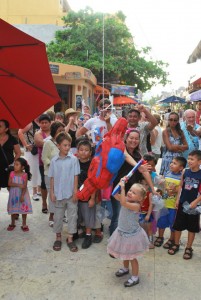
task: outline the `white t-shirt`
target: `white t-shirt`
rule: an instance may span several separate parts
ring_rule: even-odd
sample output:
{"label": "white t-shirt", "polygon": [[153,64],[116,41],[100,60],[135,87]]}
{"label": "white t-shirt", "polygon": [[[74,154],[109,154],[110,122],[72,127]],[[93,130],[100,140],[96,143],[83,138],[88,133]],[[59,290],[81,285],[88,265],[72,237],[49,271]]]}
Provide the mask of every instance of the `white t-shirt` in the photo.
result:
{"label": "white t-shirt", "polygon": [[[84,125],[84,127],[89,131],[91,131],[91,134],[93,143],[97,144],[101,138],[103,138],[106,133],[108,132],[107,127],[107,126],[106,122],[102,120],[98,117],[96,117],[89,119]],[[112,116],[111,118],[110,116],[110,123],[113,127],[117,120],[117,118]]]}
{"label": "white t-shirt", "polygon": [[156,140],[154,145],[150,146],[152,147],[152,152],[156,154],[161,154],[162,138],[162,131],[160,127],[160,126],[157,125],[155,128],[155,129],[158,133]]}

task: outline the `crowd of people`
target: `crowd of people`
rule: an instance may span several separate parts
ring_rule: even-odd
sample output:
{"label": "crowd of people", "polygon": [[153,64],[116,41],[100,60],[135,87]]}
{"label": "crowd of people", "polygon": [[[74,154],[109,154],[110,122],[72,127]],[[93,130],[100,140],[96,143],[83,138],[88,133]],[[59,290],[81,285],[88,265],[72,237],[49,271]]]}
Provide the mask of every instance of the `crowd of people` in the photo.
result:
{"label": "crowd of people", "polygon": [[[65,241],[71,252],[77,252],[76,238],[83,238],[82,248],[87,249],[94,243],[100,243],[103,238],[103,220],[106,215],[111,220],[109,228],[110,238],[108,242],[107,251],[112,258],[120,258],[123,262],[123,266],[114,274],[119,278],[129,273],[129,262],[131,266],[131,277],[124,283],[124,287],[130,287],[139,283],[139,267],[137,258],[150,249],[163,246],[167,251],[169,255],[174,255],[179,251],[181,234],[183,230],[188,230],[188,238],[183,257],[186,261],[193,256],[193,244],[195,233],[199,232],[199,214],[194,213],[201,200],[201,134],[200,119],[201,103],[197,104],[197,111],[190,109],[185,110],[182,120],[177,112],[169,111],[166,115],[166,123],[164,128],[160,127],[161,119],[158,114],[153,114],[141,104],[129,110],[126,117],[128,122],[128,126],[124,137],[125,149],[125,160],[113,181],[109,183],[106,189],[93,193],[90,198],[83,201],[77,198],[77,193],[87,178],[87,174],[97,146],[116,123],[117,119],[108,98],[99,102],[99,114],[91,116],[90,108],[86,105],[81,116],[79,111],[69,108],[65,113],[48,111],[40,116],[24,128],[18,131],[19,141],[10,134],[8,120],[0,120],[0,188],[8,188],[8,213],[11,217],[11,221],[6,230],[13,231],[16,226],[16,220],[22,214],[22,223],[21,228],[24,233],[30,230],[27,221],[27,215],[32,213],[32,205],[27,185],[29,180],[32,188],[32,200],[37,201],[42,198],[41,212],[45,214],[49,213],[49,224],[56,236],[53,246],[54,251],[60,251],[62,247],[62,230],[64,220],[68,223],[68,234]],[[129,180],[126,176],[131,170],[142,158],[147,162],[144,166],[140,166]],[[156,213],[156,204],[153,199],[156,198],[164,204]],[[160,175],[155,171],[159,158],[162,158],[160,170]],[[120,192],[112,196],[112,189],[120,184]],[[170,231],[169,239],[165,242],[164,234],[167,227]],[[184,210],[184,205],[189,204],[189,211]],[[24,150],[24,156],[21,155],[20,143]]]}

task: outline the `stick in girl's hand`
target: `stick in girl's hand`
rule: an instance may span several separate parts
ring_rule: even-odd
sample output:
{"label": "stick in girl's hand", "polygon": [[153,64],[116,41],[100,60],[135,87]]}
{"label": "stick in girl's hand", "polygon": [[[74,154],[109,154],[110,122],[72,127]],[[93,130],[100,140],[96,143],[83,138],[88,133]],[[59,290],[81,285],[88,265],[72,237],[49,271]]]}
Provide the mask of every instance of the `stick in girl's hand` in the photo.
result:
{"label": "stick in girl's hand", "polygon": [[[126,179],[126,183],[130,178],[141,165],[146,163],[146,161],[142,159],[133,167],[133,168],[125,177]],[[121,190],[121,188],[119,184],[118,186],[116,186],[112,193],[112,197],[113,196]]]}

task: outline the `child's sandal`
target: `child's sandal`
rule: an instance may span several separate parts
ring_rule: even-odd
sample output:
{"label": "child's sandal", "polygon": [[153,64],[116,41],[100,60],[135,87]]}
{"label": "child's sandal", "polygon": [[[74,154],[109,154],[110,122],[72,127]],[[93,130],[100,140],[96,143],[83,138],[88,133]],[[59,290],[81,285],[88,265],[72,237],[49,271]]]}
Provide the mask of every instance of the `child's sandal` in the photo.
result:
{"label": "child's sandal", "polygon": [[159,247],[161,247],[164,241],[164,238],[162,237],[157,237],[154,243],[154,246]]}
{"label": "child's sandal", "polygon": [[129,270],[125,270],[121,268],[115,273],[116,277],[121,277],[127,274],[129,274]]}
{"label": "child's sandal", "polygon": [[62,242],[58,240],[57,239],[54,243],[53,248],[54,251],[60,251],[61,250]]}
{"label": "child's sandal", "polygon": [[169,249],[174,245],[174,241],[170,239],[163,245],[164,250],[165,249]]}
{"label": "child's sandal", "polygon": [[24,232],[28,232],[29,231],[29,227],[27,226],[21,226],[21,230]]}
{"label": "child's sandal", "polygon": [[65,241],[67,242],[67,246],[68,246],[70,251],[73,252],[77,252],[78,251],[78,247],[76,245],[73,241],[71,242]]}
{"label": "child's sandal", "polygon": [[193,254],[193,249],[192,248],[188,248],[186,247],[184,252],[183,259],[188,260],[192,258]]}
{"label": "child's sandal", "polygon": [[8,228],[7,226],[7,231],[13,231],[15,229],[16,225],[9,224]]}
{"label": "child's sandal", "polygon": [[171,248],[168,250],[168,254],[173,255],[174,255],[179,251],[180,245],[174,244],[173,244]]}

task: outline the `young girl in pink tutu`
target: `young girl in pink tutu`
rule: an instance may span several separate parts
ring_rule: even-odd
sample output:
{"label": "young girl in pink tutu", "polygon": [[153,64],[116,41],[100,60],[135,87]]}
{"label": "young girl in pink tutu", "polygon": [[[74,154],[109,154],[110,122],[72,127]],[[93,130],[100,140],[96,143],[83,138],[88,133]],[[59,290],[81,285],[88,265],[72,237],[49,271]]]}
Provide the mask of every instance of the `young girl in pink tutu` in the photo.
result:
{"label": "young girl in pink tutu", "polygon": [[14,171],[11,172],[9,178],[8,186],[10,187],[9,192],[9,196],[7,208],[9,216],[10,214],[11,216],[11,223],[7,228],[8,231],[12,231],[14,230],[16,226],[15,224],[16,214],[22,214],[22,224],[21,228],[23,232],[25,232],[29,231],[29,228],[26,223],[27,215],[32,213],[32,207],[28,190],[27,185],[28,180],[32,179],[31,178],[30,168],[27,162],[24,158],[20,157],[20,158],[16,159],[14,163]]}
{"label": "young girl in pink tutu", "polygon": [[116,200],[120,201],[121,207],[118,223],[118,227],[113,233],[108,242],[107,251],[110,255],[115,258],[120,258],[123,262],[123,267],[118,270],[115,274],[117,277],[121,277],[129,273],[129,261],[130,261],[132,270],[132,274],[131,278],[127,280],[124,284],[125,287],[130,287],[135,285],[139,283],[139,267],[137,257],[141,255],[149,249],[149,241],[147,235],[143,229],[139,224],[139,215],[141,204],[146,195],[146,191],[142,185],[137,183],[133,184],[125,196],[125,180],[126,179],[122,178],[119,184],[121,187],[121,193],[116,195],[115,196]]}

